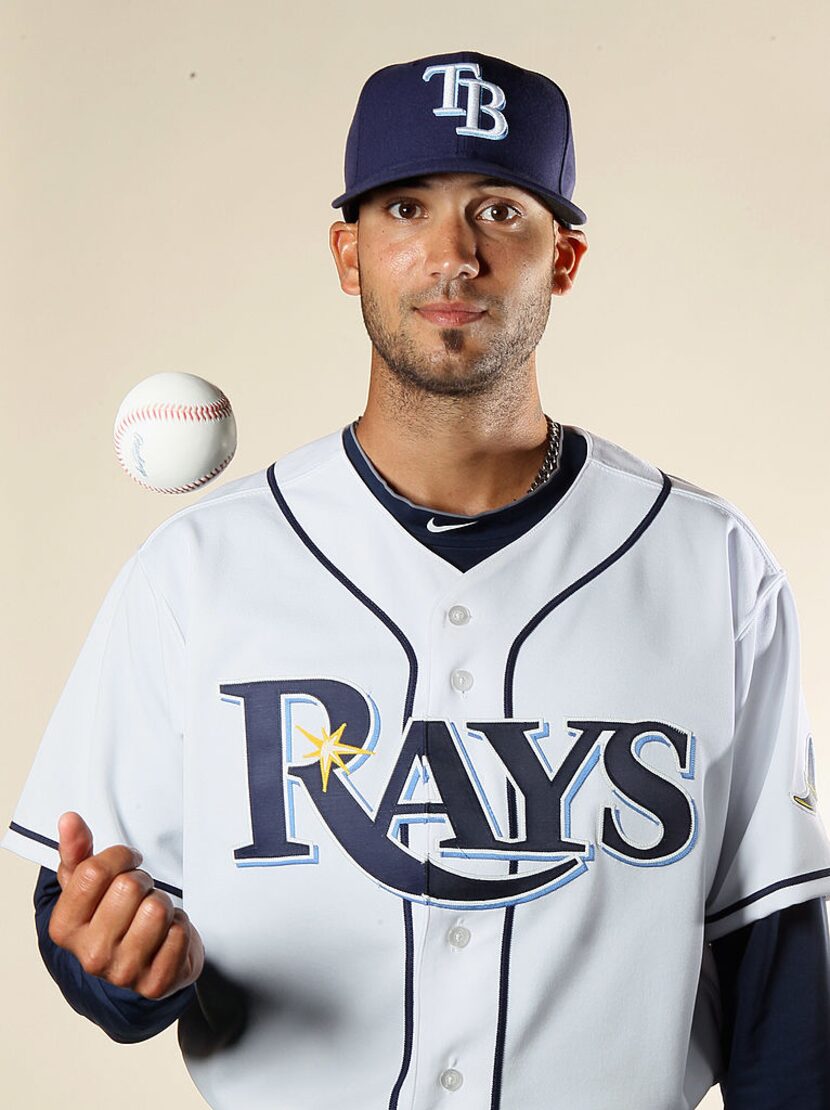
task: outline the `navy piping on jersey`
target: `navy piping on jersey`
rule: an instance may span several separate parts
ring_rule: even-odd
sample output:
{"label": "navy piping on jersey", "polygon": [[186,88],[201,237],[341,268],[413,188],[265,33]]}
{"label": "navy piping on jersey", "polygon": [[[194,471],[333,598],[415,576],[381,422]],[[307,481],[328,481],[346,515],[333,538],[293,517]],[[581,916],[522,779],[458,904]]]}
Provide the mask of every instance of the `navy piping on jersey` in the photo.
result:
{"label": "navy piping on jersey", "polygon": [[[509,997],[509,976],[514,917],[516,907],[511,905],[504,910],[504,917],[500,961],[499,994],[497,1012],[496,1038],[491,1089],[491,1110],[499,1110],[500,1107],[507,1022],[507,1009]],[[511,840],[518,838],[518,821],[516,789],[513,784],[508,782],[506,791],[508,814],[508,834]],[[514,875],[518,873],[518,860],[510,860],[508,864],[508,873]]]}
{"label": "navy piping on jersey", "polygon": [[409,678],[403,718],[403,728],[411,714],[417,680],[418,663],[413,647],[403,632],[387,614],[337,567],[317,546],[308,535],[290,509],[278,485],[272,465],[267,472],[268,481],[273,495],[282,513],[301,541],[321,564],[350,592],[391,631],[403,649],[409,663]]}
{"label": "navy piping on jersey", "polygon": [[723,919],[768,895],[786,887],[798,885],[830,876],[830,868],[826,868],[786,879],[780,880],[745,897],[721,910],[706,916],[705,923],[710,924]]}
{"label": "navy piping on jersey", "polygon": [[[511,719],[514,714],[514,682],[516,663],[519,651],[530,635],[552,611],[581,588],[591,582],[612,565],[636,544],[656,518],[668,497],[672,487],[671,479],[661,471],[663,478],[661,490],[647,513],[623,543],[607,557],[544,605],[521,630],[508,652],[504,684],[504,703],[505,719]],[[507,1025],[510,956],[515,906],[506,907],[502,939],[498,1015],[491,1097],[491,1110],[499,1110]],[[515,824],[516,798],[514,785],[507,783],[507,798],[511,837],[516,837]],[[510,861],[509,873],[517,873],[518,861]]]}
{"label": "navy piping on jersey", "polygon": [[618,548],[593,568],[553,598],[534,615],[517,636],[510,648],[505,675],[504,700],[505,706],[505,716],[510,719],[513,715],[513,698],[512,687],[518,653],[521,647],[530,635],[546,616],[565,600],[601,574],[626,553],[641,537],[657,516],[671,491],[672,484],[668,475],[660,471],[663,476],[662,487],[658,496],[646,515],[637,527]]}
{"label": "navy piping on jersey", "polygon": [[8,827],[13,831],[23,836],[57,850],[59,849],[59,842],[22,826],[12,820]]}
{"label": "navy piping on jersey", "polygon": [[[414,1037],[414,936],[412,904],[404,898],[403,904],[404,938],[405,943],[404,974],[404,1042],[401,1066],[389,1100],[389,1110],[396,1110],[399,1100],[402,1087],[410,1068]],[[401,843],[406,848],[409,843],[409,828],[405,823],[401,829]]]}
{"label": "navy piping on jersey", "polygon": [[[41,843],[57,851],[59,850],[59,842],[24,827],[13,821],[8,825],[11,830],[36,842]],[[175,895],[180,898],[184,897],[181,889],[157,879],[151,876],[155,887],[165,892]]]}
{"label": "navy piping on jersey", "polygon": [[[389,629],[403,648],[409,665],[409,677],[402,724],[403,729],[412,713],[418,670],[417,657],[411,644],[403,632],[388,615],[337,567],[312,541],[290,509],[279,487],[272,464],[267,473],[268,482],[276,502],[286,519],[301,541],[326,569]],[[396,1110],[403,1083],[408,1073],[411,1062],[414,1022],[414,934],[411,903],[403,899],[403,914],[405,949],[404,1028],[403,1057],[399,1074],[390,1096],[389,1110]]]}
{"label": "navy piping on jersey", "polygon": [[[565,425],[562,429],[561,452],[557,468],[547,482],[532,492],[505,506],[472,516],[447,513],[414,503],[393,490],[374,467],[360,445],[352,424],[343,428],[342,439],[346,455],[372,494],[414,538],[461,571],[468,570],[533,528],[565,495],[582,469],[587,457],[587,440],[575,429]],[[442,531],[431,531],[430,524]]]}
{"label": "navy piping on jersey", "polygon": [[[509,971],[515,906],[510,906],[505,910],[500,961],[500,978],[497,1017],[497,1028],[491,1092],[491,1110],[500,1110],[507,1017]],[[517,861],[512,860],[508,866],[513,874],[517,869]]]}

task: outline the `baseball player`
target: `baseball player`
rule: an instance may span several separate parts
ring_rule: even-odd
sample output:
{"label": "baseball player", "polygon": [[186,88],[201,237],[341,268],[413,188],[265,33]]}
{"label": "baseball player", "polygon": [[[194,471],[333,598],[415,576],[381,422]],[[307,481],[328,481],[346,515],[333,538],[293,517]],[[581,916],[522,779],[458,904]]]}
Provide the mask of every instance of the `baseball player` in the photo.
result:
{"label": "baseball player", "polygon": [[342,290],[359,298],[372,347],[370,394],[361,419],[205,496],[165,521],[126,563],[108,593],[50,722],[3,845],[42,865],[36,899],[41,951],[70,1002],[120,1040],[140,1040],[179,1019],[180,1042],[194,1082],[216,1110],[397,1109],[678,1110],[695,1106],[720,1081],[729,1108],[830,1107],[826,898],[830,892],[830,845],[816,805],[813,741],[801,692],[797,616],[785,571],[737,507],[587,431],[543,415],[534,360],[553,297],[569,292],[586,251],[582,211],[573,203],[574,155],[569,105],[549,78],[471,51],[391,65],[370,76],[361,93],[346,146],[345,184],[329,239]]}

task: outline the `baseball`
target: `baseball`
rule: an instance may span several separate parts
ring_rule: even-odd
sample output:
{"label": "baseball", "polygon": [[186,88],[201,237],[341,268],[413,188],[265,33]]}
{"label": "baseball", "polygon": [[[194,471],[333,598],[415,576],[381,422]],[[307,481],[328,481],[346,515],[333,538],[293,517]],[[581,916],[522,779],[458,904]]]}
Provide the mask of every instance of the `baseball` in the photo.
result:
{"label": "baseball", "polygon": [[205,485],[225,469],[234,456],[237,440],[235,419],[229,400],[219,388],[199,376],[180,372],[161,372],[144,379],[129,391],[118,409],[113,432],[116,455],[123,469],[144,488],[163,493],[186,493]]}

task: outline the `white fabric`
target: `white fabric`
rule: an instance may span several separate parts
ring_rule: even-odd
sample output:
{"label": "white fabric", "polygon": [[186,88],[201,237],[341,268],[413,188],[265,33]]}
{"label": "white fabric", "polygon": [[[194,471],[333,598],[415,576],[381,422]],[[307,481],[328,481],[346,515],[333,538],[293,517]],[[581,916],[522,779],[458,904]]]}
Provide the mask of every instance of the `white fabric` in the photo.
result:
{"label": "white fabric", "polygon": [[[224,485],[166,521],[129,560],[108,594],[50,723],[13,820],[24,832],[8,832],[2,845],[54,869],[57,853],[32,835],[54,839],[58,815],[75,808],[89,820],[99,848],[118,841],[137,845],[155,879],[183,891],[183,903],[204,939],[209,961],[249,998],[251,1021],[239,1043],[211,1053],[191,1051],[186,1062],[206,1101],[217,1110],[386,1110],[404,1058],[405,903],[412,909],[412,1052],[396,1105],[407,1110],[478,1110],[491,1104],[506,911],[513,915],[501,1108],[684,1110],[696,1106],[719,1074],[717,979],[706,941],[782,907],[829,893],[830,846],[820,815],[792,799],[809,796],[808,724],[800,689],[797,620],[786,576],[749,522],[730,504],[679,479],[653,522],[625,553],[541,620],[515,652],[518,635],[549,601],[589,573],[630,538],[659,496],[663,476],[649,464],[586,431],[589,458],[568,493],[536,527],[464,574],[414,540],[369,492],[345,455],[339,431],[288,455],[274,466],[278,486],[308,542],[304,542],[275,502],[266,472]],[[404,710],[413,688],[411,720],[437,723],[410,772],[388,831],[374,823],[405,738]],[[370,754],[344,754],[350,774],[333,764],[325,793],[310,755],[343,723],[340,741]],[[506,683],[516,719],[536,724],[502,760],[482,727],[505,721]],[[593,749],[546,808],[538,800],[593,722],[603,723]],[[558,821],[560,834],[584,851],[521,851],[532,828]],[[513,765],[517,745],[533,751],[540,794],[523,794]],[[322,682],[352,698],[348,722],[327,715]],[[669,831],[637,791],[690,834],[662,859]],[[476,819],[479,836],[499,841],[499,851],[479,851],[452,822]],[[393,871],[359,855],[358,827],[380,855],[392,848]],[[464,764],[469,798],[462,804],[442,757]],[[425,889],[403,890],[413,861],[430,863]],[[251,694],[284,683],[276,709],[264,697],[254,725]],[[346,833],[336,835],[324,808],[337,799],[347,817]],[[495,884],[527,876],[525,894],[492,896]],[[564,880],[533,888],[537,874],[572,865]],[[647,721],[625,752],[614,738]],[[461,669],[474,679],[466,691],[454,688],[450,676]],[[448,618],[454,605],[471,614],[462,625]],[[512,838],[508,784],[518,798]],[[271,856],[244,853],[269,838]],[[275,841],[274,816],[284,808],[286,825]],[[441,1078],[452,1070],[462,1078],[451,1092]],[[470,931],[463,949],[451,941],[459,927]],[[450,875],[448,893],[436,894],[440,874]]]}

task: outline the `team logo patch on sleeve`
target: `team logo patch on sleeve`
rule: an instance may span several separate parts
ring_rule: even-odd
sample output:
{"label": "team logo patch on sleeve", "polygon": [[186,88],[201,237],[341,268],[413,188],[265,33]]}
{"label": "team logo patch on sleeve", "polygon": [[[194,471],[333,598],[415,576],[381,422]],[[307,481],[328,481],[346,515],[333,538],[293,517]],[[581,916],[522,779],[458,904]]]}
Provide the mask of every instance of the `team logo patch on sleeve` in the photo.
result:
{"label": "team logo patch on sleeve", "polygon": [[791,795],[792,801],[800,808],[813,813],[817,813],[817,799],[813,737],[808,735],[805,750],[804,778],[805,788],[804,793]]}

